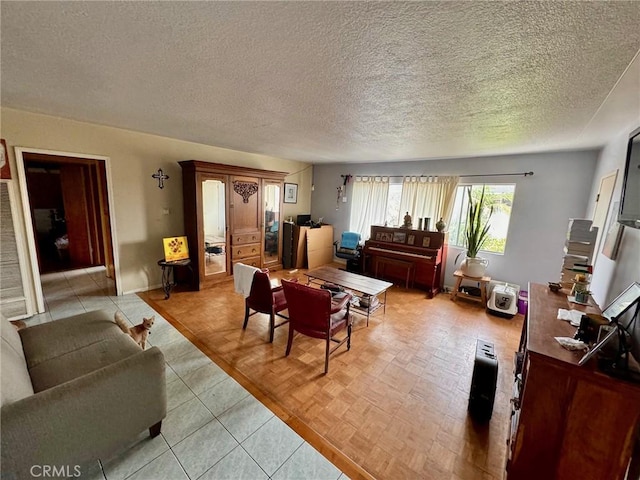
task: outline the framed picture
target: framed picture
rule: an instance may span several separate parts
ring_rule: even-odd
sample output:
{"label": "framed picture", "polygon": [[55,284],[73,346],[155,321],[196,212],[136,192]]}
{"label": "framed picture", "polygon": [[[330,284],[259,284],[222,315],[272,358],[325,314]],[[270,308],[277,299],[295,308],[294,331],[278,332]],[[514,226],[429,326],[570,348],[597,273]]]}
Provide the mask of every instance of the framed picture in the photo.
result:
{"label": "framed picture", "polygon": [[11,179],[11,176],[8,155],[6,142],[4,139],[0,139],[0,178],[5,179]]}
{"label": "framed picture", "polygon": [[616,260],[624,229],[624,225],[620,224],[619,222],[615,221],[611,226],[607,234],[602,250],[602,254],[613,260]]}
{"label": "framed picture", "polygon": [[186,236],[180,236],[176,237],[169,237],[163,238],[163,243],[165,258],[165,262],[170,262],[179,260],[188,259],[189,257],[188,245]]}
{"label": "framed picture", "polygon": [[396,243],[405,243],[406,237],[406,233],[402,232],[394,232],[393,235],[393,242]]}
{"label": "framed picture", "polygon": [[415,235],[411,234],[409,236],[408,234],[407,243],[409,245],[414,245],[415,241]]}
{"label": "framed picture", "polygon": [[425,247],[429,247],[430,245],[430,240],[431,240],[430,236],[425,236],[422,241],[422,246]]}
{"label": "framed picture", "polygon": [[393,238],[393,234],[390,232],[385,232],[387,233],[382,233],[381,237],[381,241],[390,242],[391,242]]}
{"label": "framed picture", "polygon": [[294,204],[297,203],[297,193],[298,185],[293,183],[284,183],[284,203],[290,203]]}
{"label": "framed picture", "polygon": [[382,233],[381,232],[377,232],[375,238],[376,241],[381,241],[382,237]]}

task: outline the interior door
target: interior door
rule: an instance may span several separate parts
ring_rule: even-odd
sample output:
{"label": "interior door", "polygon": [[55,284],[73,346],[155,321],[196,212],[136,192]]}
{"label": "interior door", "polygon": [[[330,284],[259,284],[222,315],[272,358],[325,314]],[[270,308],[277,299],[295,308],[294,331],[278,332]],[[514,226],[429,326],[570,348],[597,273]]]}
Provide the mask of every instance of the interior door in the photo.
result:
{"label": "interior door", "polygon": [[[592,227],[597,227],[598,229],[595,245],[593,264],[598,257],[598,253],[600,252],[600,242],[603,237],[603,233],[605,223],[617,177],[617,169],[616,171],[607,175],[602,177],[598,194],[596,200],[592,221]],[[616,215],[617,211],[612,214]]]}
{"label": "interior door", "polygon": [[60,164],[60,172],[66,223],[69,240],[68,250],[71,263],[75,268],[94,265],[94,245],[92,245],[92,238],[90,226],[90,202],[88,202],[89,194],[86,187],[88,169],[86,165],[76,164]]}

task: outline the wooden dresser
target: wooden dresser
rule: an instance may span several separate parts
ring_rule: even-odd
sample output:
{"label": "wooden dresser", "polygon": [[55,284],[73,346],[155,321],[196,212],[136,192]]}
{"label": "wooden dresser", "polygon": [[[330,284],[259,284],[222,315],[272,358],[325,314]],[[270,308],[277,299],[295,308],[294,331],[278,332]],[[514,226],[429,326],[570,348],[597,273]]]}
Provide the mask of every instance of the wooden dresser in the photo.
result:
{"label": "wooden dresser", "polygon": [[379,226],[372,226],[370,239],[364,243],[364,269],[367,274],[374,277],[398,281],[406,287],[417,286],[426,290],[430,298],[435,295],[441,290],[443,285],[447,246],[444,233],[400,228],[394,228]]}
{"label": "wooden dresser", "polygon": [[581,366],[577,366],[583,352],[572,352],[561,347],[554,337],[572,337],[576,329],[567,322],[557,319],[558,308],[575,309],[590,313],[601,313],[597,306],[581,306],[567,302],[566,292],[552,293],[546,285],[530,284],[528,309],[516,363],[512,413],[508,444],[506,476],[509,480],[532,479],[575,479],[612,480],[625,478],[640,424],[640,385],[613,378],[598,371],[596,358]]}

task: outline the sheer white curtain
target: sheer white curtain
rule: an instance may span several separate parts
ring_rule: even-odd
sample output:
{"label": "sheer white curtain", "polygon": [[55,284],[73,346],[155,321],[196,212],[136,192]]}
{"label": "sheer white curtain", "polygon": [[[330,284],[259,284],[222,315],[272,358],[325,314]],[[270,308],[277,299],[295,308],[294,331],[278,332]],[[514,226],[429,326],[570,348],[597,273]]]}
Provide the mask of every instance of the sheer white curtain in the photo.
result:
{"label": "sheer white curtain", "polygon": [[444,219],[445,223],[449,224],[455,198],[456,188],[459,180],[458,176],[444,176],[418,177],[414,176],[404,178],[400,208],[400,219],[408,212],[412,218],[413,228],[418,228],[418,219],[426,217],[431,218],[430,230],[435,230],[435,224],[440,218]]}
{"label": "sheer white curtain", "polygon": [[360,177],[356,176],[353,184],[351,213],[349,230],[360,233],[363,239],[368,239],[370,235],[371,225],[381,225],[385,222],[389,184],[388,177],[373,176],[365,177],[367,176]]}

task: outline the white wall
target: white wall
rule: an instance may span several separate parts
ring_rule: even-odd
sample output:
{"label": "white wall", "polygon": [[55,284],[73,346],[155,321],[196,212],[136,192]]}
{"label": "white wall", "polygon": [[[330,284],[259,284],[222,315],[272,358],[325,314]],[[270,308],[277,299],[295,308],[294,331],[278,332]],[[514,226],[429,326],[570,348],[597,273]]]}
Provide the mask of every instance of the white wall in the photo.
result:
{"label": "white wall", "polygon": [[[614,261],[603,255],[600,248],[595,262],[591,288],[594,298],[599,305],[603,307],[607,304],[633,282],[640,282],[640,229],[628,228],[624,230],[617,259]],[[640,124],[640,119],[633,126],[609,142],[600,154],[592,186],[588,211],[593,212],[595,201],[601,178],[611,172],[618,169],[618,174],[606,223],[608,226],[611,215],[617,216],[617,212],[613,212],[613,204],[620,201],[625,167],[627,145],[631,131]]]}
{"label": "white wall", "polygon": [[[341,175],[463,175],[497,173],[534,172],[533,176],[494,177],[486,176],[461,180],[461,182],[486,183],[513,183],[516,187],[508,238],[504,255],[482,253],[490,262],[487,274],[495,279],[518,284],[525,290],[528,282],[544,283],[559,280],[561,269],[564,243],[570,218],[585,218],[589,195],[592,187],[598,152],[594,151],[570,151],[508,156],[387,163],[320,165],[314,166],[314,181],[315,189],[312,193],[312,215],[314,219],[323,216],[325,222],[333,224],[336,238],[349,227],[351,184],[347,188],[348,202],[339,204],[336,210],[337,187],[342,183]],[[444,284],[453,285],[454,258],[462,249],[449,247]]]}
{"label": "white wall", "polygon": [[[182,186],[180,160],[191,159],[293,173],[284,181],[298,184],[298,204],[285,204],[283,215],[294,215],[310,211],[311,167],[305,163],[209,146],[115,128],[96,125],[11,109],[3,108],[1,112],[2,117],[1,134],[9,147],[11,167],[15,177],[16,168],[13,147],[25,147],[83,154],[91,154],[109,157],[115,208],[115,231],[117,242],[121,288],[124,293],[159,287],[161,275],[157,262],[163,255],[162,237],[183,234]],[[170,177],[162,190],[157,187],[157,181],[150,177],[160,168]],[[169,216],[162,213],[164,208],[171,210]]]}

